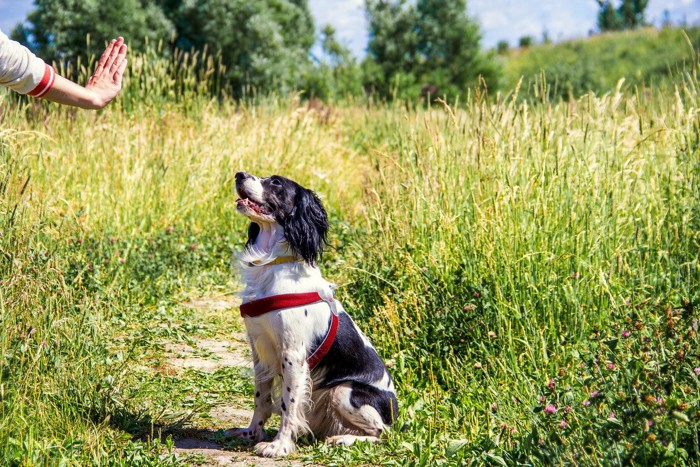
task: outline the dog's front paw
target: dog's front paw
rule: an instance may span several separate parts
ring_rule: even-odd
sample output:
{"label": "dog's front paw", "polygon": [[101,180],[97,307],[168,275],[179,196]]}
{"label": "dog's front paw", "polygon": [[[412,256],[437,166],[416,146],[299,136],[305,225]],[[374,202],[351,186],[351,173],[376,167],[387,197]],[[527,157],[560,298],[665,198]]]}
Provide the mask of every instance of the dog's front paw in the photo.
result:
{"label": "dog's front paw", "polygon": [[295,451],[295,447],[294,442],[290,440],[275,440],[271,442],[264,442],[258,443],[255,447],[255,451],[260,455],[266,457],[283,457]]}
{"label": "dog's front paw", "polygon": [[240,439],[255,442],[261,441],[264,437],[264,431],[259,426],[254,429],[248,428],[235,428],[228,430],[224,432],[226,436],[236,437]]}

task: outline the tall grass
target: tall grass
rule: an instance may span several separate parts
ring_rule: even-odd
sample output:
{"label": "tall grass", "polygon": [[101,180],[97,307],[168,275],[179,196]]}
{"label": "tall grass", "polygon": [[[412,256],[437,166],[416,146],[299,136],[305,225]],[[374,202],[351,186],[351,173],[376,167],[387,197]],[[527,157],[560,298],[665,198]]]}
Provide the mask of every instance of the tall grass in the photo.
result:
{"label": "tall grass", "polygon": [[[371,246],[361,251],[361,266],[347,292],[377,327],[390,326],[381,345],[409,364],[410,385],[421,385],[443,410],[432,422],[466,434],[466,444],[495,441],[495,452],[510,462],[590,462],[603,459],[612,462],[658,462],[664,455],[631,440],[646,430],[639,407],[618,401],[650,393],[664,399],[672,392],[626,366],[631,361],[653,359],[635,347],[613,357],[588,347],[606,339],[618,339],[624,327],[649,326],[657,316],[652,307],[690,310],[684,321],[690,342],[674,335],[652,365],[668,366],[669,353],[691,348],[692,357],[663,377],[696,388],[698,363],[696,305],[700,295],[698,215],[700,164],[696,82],[690,79],[674,96],[609,94],[599,97],[591,95],[567,105],[521,102],[513,95],[496,104],[475,97],[464,104],[405,115],[386,113],[377,134],[391,136],[376,141],[374,182],[365,198]],[[551,404],[587,419],[592,413],[581,405],[591,391],[602,392],[605,385],[610,398],[597,413],[624,411],[620,439],[605,440],[617,427],[595,426],[596,442],[574,429],[572,417],[550,416],[567,429],[545,425],[545,432],[554,428],[562,435],[555,440],[538,433],[538,411]],[[697,460],[697,422],[679,442]],[[612,378],[636,380],[635,394],[617,395]],[[614,368],[599,381],[579,364]],[[553,388],[563,386],[566,396],[560,401]],[[679,406],[698,405],[696,395]],[[647,329],[646,339],[663,331]],[[424,427],[417,424],[416,437]]]}
{"label": "tall grass", "polygon": [[245,224],[234,212],[233,176],[238,169],[260,174],[280,173],[318,191],[330,212],[333,232],[323,271],[340,285],[339,296],[375,342],[397,380],[402,412],[398,427],[384,445],[330,450],[317,448],[305,453],[317,463],[390,463],[408,465],[480,463],[697,463],[700,355],[697,328],[700,275],[700,131],[698,78],[690,73],[674,93],[616,91],[565,103],[518,99],[517,92],[491,99],[477,91],[462,102],[418,109],[405,104],[340,106],[319,111],[294,99],[259,98],[256,105],[206,97],[217,76],[215,60],[205,69],[173,65],[149,55],[134,58],[123,98],[101,113],[81,112],[35,102],[18,102],[0,93],[0,281],[0,444],[4,462],[13,465],[74,463],[159,465],[178,462],[152,434],[178,408],[154,394],[146,347],[157,353],[162,332],[188,333],[187,326],[172,327],[182,297],[214,288],[235,292],[229,257],[243,245]]}

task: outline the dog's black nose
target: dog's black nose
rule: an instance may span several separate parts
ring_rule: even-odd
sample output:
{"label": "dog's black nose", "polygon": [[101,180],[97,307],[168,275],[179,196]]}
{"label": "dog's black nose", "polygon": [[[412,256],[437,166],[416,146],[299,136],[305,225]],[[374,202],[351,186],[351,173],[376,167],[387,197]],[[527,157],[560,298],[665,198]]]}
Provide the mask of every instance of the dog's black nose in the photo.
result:
{"label": "dog's black nose", "polygon": [[235,178],[236,182],[240,182],[239,183],[246,179],[250,177],[250,175],[244,172],[238,172],[237,174],[236,172]]}

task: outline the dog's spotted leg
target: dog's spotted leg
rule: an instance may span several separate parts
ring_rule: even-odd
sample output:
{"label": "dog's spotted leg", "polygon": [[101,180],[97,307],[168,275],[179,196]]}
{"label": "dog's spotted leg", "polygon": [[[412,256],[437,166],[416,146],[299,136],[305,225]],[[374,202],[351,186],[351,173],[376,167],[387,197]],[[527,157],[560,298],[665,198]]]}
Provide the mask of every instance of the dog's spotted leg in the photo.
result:
{"label": "dog's spotted leg", "polygon": [[305,359],[306,352],[303,348],[283,351],[281,364],[282,378],[280,409],[281,422],[279,432],[273,441],[268,443],[258,443],[254,449],[261,455],[267,457],[275,457],[286,456],[295,450],[295,442],[297,436],[308,430],[305,412],[308,406],[310,382],[308,365]]}
{"label": "dog's spotted leg", "polygon": [[237,428],[227,431],[226,434],[240,438],[256,442],[263,441],[265,434],[264,425],[272,414],[273,410],[272,395],[272,379],[266,376],[268,373],[258,369],[258,359],[254,352],[254,361],[256,370],[255,385],[254,410],[253,416],[249,426],[246,428]]}

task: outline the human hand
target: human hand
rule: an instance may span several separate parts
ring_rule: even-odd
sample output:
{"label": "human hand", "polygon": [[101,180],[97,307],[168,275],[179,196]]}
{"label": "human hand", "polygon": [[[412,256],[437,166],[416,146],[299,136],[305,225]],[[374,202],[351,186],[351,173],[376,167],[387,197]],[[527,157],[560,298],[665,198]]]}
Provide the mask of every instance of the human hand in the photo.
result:
{"label": "human hand", "polygon": [[111,41],[101,56],[94,73],[88,80],[85,88],[90,91],[94,98],[94,105],[98,108],[103,108],[120,92],[122,85],[122,79],[126,66],[127,62],[126,58],[127,48],[122,37]]}

